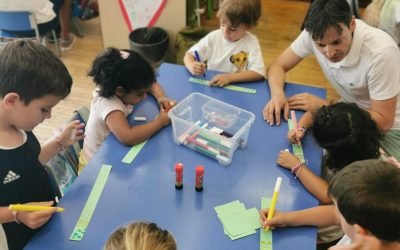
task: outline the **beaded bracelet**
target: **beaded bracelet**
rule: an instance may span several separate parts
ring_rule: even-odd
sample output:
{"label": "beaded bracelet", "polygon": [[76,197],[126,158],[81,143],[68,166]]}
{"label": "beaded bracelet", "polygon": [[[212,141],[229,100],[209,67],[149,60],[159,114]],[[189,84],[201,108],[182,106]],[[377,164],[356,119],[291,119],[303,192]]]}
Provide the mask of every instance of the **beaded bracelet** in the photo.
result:
{"label": "beaded bracelet", "polygon": [[297,129],[303,133],[304,133],[308,130],[306,128],[302,126],[298,126]]}
{"label": "beaded bracelet", "polygon": [[298,175],[298,172],[300,172],[301,167],[306,165],[305,164],[304,162],[303,162],[301,162],[297,164],[291,169],[291,173],[295,176],[296,179]]}

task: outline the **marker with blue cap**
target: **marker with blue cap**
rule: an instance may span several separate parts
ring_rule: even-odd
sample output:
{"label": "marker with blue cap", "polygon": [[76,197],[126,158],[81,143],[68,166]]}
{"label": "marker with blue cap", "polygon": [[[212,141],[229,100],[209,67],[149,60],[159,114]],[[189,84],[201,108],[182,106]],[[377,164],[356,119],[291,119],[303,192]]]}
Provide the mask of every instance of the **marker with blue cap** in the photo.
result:
{"label": "marker with blue cap", "polygon": [[[199,55],[196,49],[194,52],[196,61],[201,63],[201,60]],[[205,79],[206,75],[206,74],[204,73],[203,75]]]}

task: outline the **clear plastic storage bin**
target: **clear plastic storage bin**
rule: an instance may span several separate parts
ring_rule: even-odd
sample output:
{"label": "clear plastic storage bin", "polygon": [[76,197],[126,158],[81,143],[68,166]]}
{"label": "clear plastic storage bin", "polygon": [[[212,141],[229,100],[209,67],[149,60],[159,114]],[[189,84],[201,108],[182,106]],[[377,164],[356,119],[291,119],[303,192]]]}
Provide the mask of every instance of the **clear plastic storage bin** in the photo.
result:
{"label": "clear plastic storage bin", "polygon": [[177,104],[168,114],[171,119],[173,131],[174,141],[178,144],[182,144],[192,149],[217,160],[222,164],[230,164],[235,150],[239,147],[245,148],[251,126],[255,119],[255,115],[250,112],[200,93],[194,92]]}

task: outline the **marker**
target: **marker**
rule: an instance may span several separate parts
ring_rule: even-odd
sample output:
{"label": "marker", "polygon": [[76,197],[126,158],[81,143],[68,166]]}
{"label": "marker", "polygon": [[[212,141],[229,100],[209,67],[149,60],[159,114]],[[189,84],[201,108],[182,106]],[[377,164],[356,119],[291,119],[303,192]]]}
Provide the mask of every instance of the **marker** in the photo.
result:
{"label": "marker", "polygon": [[195,189],[198,193],[199,192],[203,191],[203,183],[204,171],[204,167],[202,166],[197,166],[196,169],[196,180]]}
{"label": "marker", "polygon": [[181,163],[177,163],[175,166],[176,178],[175,187],[177,190],[181,190],[183,187],[183,164]]}
{"label": "marker", "polygon": [[[201,63],[201,60],[199,55],[196,49],[194,52],[196,61]],[[206,78],[206,74],[205,73],[203,74],[204,78]]]}
{"label": "marker", "polygon": [[9,210],[16,211],[40,211],[45,210],[52,209],[56,208],[56,212],[64,212],[64,208],[60,207],[39,206],[35,205],[14,204],[12,204],[10,205],[9,206]]}
{"label": "marker", "polygon": [[[280,188],[282,182],[282,178],[280,177],[278,177],[276,182],[272,199],[268,214],[267,219],[268,220],[272,219],[272,217],[273,217],[276,204]],[[269,229],[269,227],[267,225],[265,228],[265,231],[268,231]]]}
{"label": "marker", "polygon": [[[291,116],[293,127],[297,138],[298,129],[297,128],[298,124],[297,126],[297,120],[296,115],[294,110],[291,111]],[[297,144],[298,145],[300,145],[301,144],[300,139]]]}
{"label": "marker", "polygon": [[134,119],[134,121],[146,121],[147,118],[145,117],[135,116]]}
{"label": "marker", "polygon": [[177,140],[181,143],[184,143],[186,139],[189,135],[190,133],[191,135],[192,131],[196,129],[196,127],[200,125],[201,123],[200,119],[199,121],[197,121],[182,134],[179,136]]}

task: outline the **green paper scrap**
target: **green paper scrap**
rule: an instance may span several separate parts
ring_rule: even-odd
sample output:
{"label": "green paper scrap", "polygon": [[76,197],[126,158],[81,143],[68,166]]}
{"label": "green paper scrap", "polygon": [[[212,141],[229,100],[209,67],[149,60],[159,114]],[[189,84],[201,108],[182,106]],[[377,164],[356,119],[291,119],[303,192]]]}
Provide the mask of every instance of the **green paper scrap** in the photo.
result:
{"label": "green paper scrap", "polygon": [[[305,163],[305,159],[303,150],[301,144],[300,145],[294,144],[292,144],[293,154],[299,158],[301,162]],[[288,119],[288,126],[289,130],[293,129],[293,123],[291,119]]]}
{"label": "green paper scrap", "polygon": [[253,208],[246,210],[245,205],[237,200],[232,202],[218,206],[214,208],[217,213],[218,217],[223,225],[224,232],[231,240],[235,240],[256,233],[255,230],[261,227],[259,220],[259,214],[257,209]]}
{"label": "green paper scrap", "polygon": [[125,156],[122,160],[123,163],[125,163],[129,164],[133,161],[144,146],[146,144],[147,140],[141,143],[134,145]]}
{"label": "green paper scrap", "polygon": [[[223,88],[235,91],[243,92],[247,93],[254,94],[256,93],[256,89],[253,89],[239,86],[235,85],[226,85],[228,86],[224,86]],[[210,81],[205,79],[196,78],[192,77],[188,77],[190,78],[188,79],[190,82],[197,83],[204,85],[210,86]]]}
{"label": "green paper scrap", "polygon": [[[260,250],[271,250],[273,249],[272,238],[272,232],[271,230],[265,231],[262,227],[260,230]],[[261,199],[261,208],[267,208],[270,206],[271,202],[271,198],[267,198],[263,197]]]}
{"label": "green paper scrap", "polygon": [[69,239],[75,241],[80,241],[83,237],[89,224],[100,197],[103,189],[107,181],[110,172],[112,167],[111,165],[102,165],[102,166],[87,201],[71,235]]}

